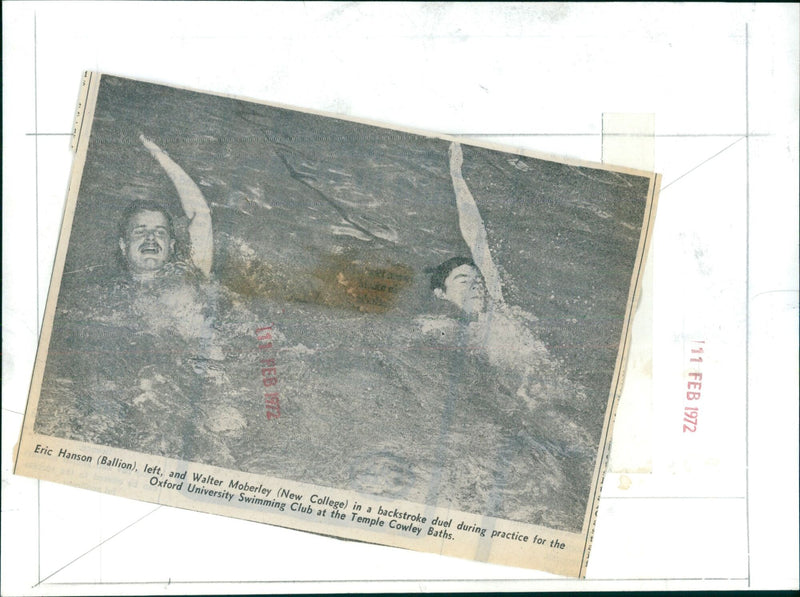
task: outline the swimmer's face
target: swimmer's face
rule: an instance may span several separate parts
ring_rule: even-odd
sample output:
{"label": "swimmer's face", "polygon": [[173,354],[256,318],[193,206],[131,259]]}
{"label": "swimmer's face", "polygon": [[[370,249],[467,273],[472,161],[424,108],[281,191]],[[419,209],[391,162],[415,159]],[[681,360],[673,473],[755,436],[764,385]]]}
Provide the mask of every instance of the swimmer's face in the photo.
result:
{"label": "swimmer's face", "polygon": [[444,290],[437,288],[433,293],[438,297],[448,300],[456,305],[466,313],[472,315],[484,312],[486,300],[484,286],[480,272],[473,266],[466,263],[453,269],[444,281]]}
{"label": "swimmer's face", "polygon": [[169,226],[166,216],[158,211],[143,210],[133,215],[130,219],[126,228],[125,237],[119,240],[119,245],[128,264],[130,272],[135,276],[158,272],[170,258],[174,250],[175,241],[170,236]]}

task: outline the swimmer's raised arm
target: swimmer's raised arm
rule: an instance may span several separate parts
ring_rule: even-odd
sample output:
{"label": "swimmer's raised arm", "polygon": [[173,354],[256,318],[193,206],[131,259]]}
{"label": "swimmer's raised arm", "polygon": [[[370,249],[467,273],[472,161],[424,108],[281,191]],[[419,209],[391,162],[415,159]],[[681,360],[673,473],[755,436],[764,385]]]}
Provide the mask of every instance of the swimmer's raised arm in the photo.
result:
{"label": "swimmer's raised arm", "polygon": [[206,276],[210,275],[213,262],[213,244],[211,211],[199,187],[180,166],[176,163],[155,143],[140,134],[139,139],[163,168],[173,183],[175,187],[185,214],[189,220],[188,230],[191,243],[191,258],[195,266]]}
{"label": "swimmer's raised arm", "polygon": [[449,149],[450,167],[450,173],[455,193],[461,233],[472,255],[473,260],[483,276],[487,291],[492,299],[499,304],[503,302],[501,285],[499,275],[489,250],[487,234],[477,206],[461,171],[463,157],[460,143],[452,142]]}

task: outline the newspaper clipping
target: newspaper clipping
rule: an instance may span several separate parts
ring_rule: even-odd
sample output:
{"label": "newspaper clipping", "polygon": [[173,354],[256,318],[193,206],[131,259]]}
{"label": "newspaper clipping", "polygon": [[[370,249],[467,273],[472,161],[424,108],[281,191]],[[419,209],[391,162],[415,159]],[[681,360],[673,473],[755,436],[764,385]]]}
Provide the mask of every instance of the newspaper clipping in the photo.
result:
{"label": "newspaper clipping", "polygon": [[22,434],[16,457],[15,473],[127,497],[352,539],[581,577],[585,569],[644,258],[652,229],[659,177],[648,172],[539,157],[504,148],[224,96],[87,72],[73,134],[76,157]]}

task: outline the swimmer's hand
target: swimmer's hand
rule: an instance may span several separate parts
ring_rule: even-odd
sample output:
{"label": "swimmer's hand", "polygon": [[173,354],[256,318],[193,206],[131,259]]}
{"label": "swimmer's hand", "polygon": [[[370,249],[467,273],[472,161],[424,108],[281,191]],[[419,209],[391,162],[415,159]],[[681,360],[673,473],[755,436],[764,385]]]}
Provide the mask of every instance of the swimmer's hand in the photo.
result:
{"label": "swimmer's hand", "polygon": [[140,133],[139,138],[142,143],[150,152],[154,157],[160,154],[166,153],[157,145],[152,141]]}
{"label": "swimmer's hand", "polygon": [[461,147],[459,143],[454,141],[451,144],[449,148],[450,166],[451,176],[462,176],[461,169],[463,161],[463,157]]}

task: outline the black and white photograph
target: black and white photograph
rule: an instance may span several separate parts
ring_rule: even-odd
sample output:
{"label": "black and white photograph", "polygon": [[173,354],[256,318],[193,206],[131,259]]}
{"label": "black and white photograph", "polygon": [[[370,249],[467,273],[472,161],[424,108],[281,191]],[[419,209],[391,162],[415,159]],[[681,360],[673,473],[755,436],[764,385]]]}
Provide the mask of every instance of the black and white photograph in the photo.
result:
{"label": "black and white photograph", "polygon": [[[76,124],[77,158],[18,459],[18,473],[154,501],[336,535],[367,540],[526,566],[501,554],[519,545],[533,551],[541,538],[527,528],[551,529],[543,549],[559,551],[557,535],[584,538],[567,549],[585,563],[621,375],[660,180],[655,174],[588,163],[558,161],[442,135],[403,131],[326,115],[89,72]],[[527,554],[528,566],[580,575],[583,568],[552,564],[553,555]],[[104,475],[141,484],[138,493]],[[473,551],[448,546],[476,541]],[[315,493],[286,489],[315,486]]]}

